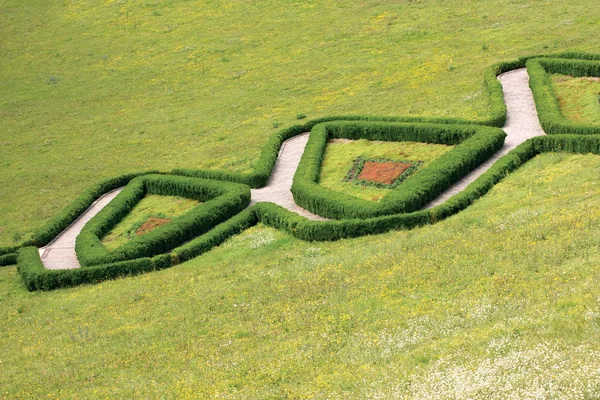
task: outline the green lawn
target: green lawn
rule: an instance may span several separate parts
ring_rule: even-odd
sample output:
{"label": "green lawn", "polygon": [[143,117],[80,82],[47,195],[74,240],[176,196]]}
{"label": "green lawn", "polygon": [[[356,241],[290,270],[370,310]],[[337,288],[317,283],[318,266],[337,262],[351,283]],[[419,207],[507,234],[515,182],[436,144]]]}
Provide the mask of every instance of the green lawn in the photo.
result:
{"label": "green lawn", "polygon": [[168,270],[98,284],[49,292],[27,293],[14,267],[0,269],[0,317],[2,321],[0,397],[11,398],[357,398],[415,398],[490,399],[535,398],[534,394],[545,393],[547,398],[597,398],[600,394],[600,215],[599,156],[550,154],[534,158],[467,210],[434,226],[330,243],[308,243],[258,225],[203,256]]}
{"label": "green lawn", "polygon": [[470,0],[389,2],[373,1],[263,1],[259,2],[159,0],[154,1],[0,0],[0,205],[0,246],[19,242],[59,212],[94,182],[122,173],[148,169],[170,170],[175,167],[200,167],[247,171],[253,166],[266,139],[276,130],[295,123],[298,112],[311,118],[340,114],[417,115],[474,118],[488,115],[489,107],[482,81],[483,69],[494,63],[525,55],[577,49],[600,52],[600,37],[596,34],[600,19],[594,0],[583,0],[567,4],[551,0],[531,2]]}
{"label": "green lawn", "polygon": [[103,244],[110,250],[115,249],[138,236],[137,232],[149,218],[172,219],[184,214],[200,203],[198,201],[175,196],[150,195],[146,195],[109,233],[102,238]]}
{"label": "green lawn", "polygon": [[424,162],[419,168],[424,168],[432,161],[436,159],[454,147],[445,145],[410,142],[390,142],[370,141],[362,139],[357,141],[335,140],[327,144],[321,169],[319,182],[322,186],[367,200],[376,201],[380,200],[390,189],[371,187],[344,181],[348,171],[352,168],[354,161],[360,156],[371,159],[385,159]]}
{"label": "green lawn", "polygon": [[552,81],[553,88],[558,100],[562,114],[567,118],[575,122],[583,124],[591,124],[600,125],[600,78],[590,77],[574,78],[574,77],[558,74],[552,74]]}
{"label": "green lawn", "polygon": [[[27,292],[14,266],[0,269],[0,398],[252,398],[399,398],[502,399],[511,398],[600,398],[600,187],[600,157],[552,154],[535,158],[464,212],[431,227],[328,243],[307,243],[263,226],[254,227],[204,255],[174,268],[94,285],[47,292]],[[311,118],[339,114],[415,115],[478,118],[490,112],[481,74],[488,65],[526,55],[571,50],[600,52],[598,1],[457,0],[392,2],[372,1],[144,1],[0,0],[0,246],[21,242],[97,180],[139,170],[203,167],[243,171],[251,170],[268,136],[294,123],[299,112]]]}

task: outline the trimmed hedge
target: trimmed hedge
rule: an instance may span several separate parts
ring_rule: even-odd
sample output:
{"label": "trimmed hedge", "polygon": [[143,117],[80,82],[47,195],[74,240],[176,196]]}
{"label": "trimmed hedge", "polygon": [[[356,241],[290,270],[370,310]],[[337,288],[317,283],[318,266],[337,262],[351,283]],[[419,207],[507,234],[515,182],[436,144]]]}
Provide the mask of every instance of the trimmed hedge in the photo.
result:
{"label": "trimmed hedge", "polygon": [[60,213],[41,228],[34,232],[32,239],[25,242],[21,246],[34,246],[41,247],[46,245],[78,218],[82,214],[101,196],[113,190],[126,185],[133,178],[147,174],[154,174],[159,173],[156,171],[149,171],[145,172],[126,174],[103,180],[93,186],[77,198]]}
{"label": "trimmed hedge", "polygon": [[578,77],[587,76],[595,76],[600,77],[600,61],[571,60],[552,58],[546,59],[530,59],[526,64],[530,79],[530,83],[541,125],[547,134],[573,134],[588,135],[600,133],[600,125],[593,125],[579,124],[567,119],[563,116],[551,82],[550,73],[559,73]]}
{"label": "trimmed hedge", "polygon": [[214,247],[219,245],[230,237],[243,231],[248,228],[257,224],[259,220],[254,207],[243,211],[230,219],[218,225],[207,233],[196,238],[179,247],[175,248],[171,253],[173,259],[173,263],[176,264],[187,261],[200,255],[210,250]]}
{"label": "trimmed hedge", "polygon": [[[318,124],[313,129],[293,181],[292,190],[296,204],[312,212],[332,219],[365,218],[402,213],[414,211],[424,206],[461,178],[470,172],[502,147],[506,134],[498,128],[479,126],[398,123],[350,122],[343,121]],[[364,139],[387,141],[412,141],[453,145],[457,146],[429,165],[406,179],[402,184],[390,191],[377,203],[361,199],[322,187],[318,184],[322,160],[328,140],[333,138]]]}
{"label": "trimmed hedge", "polygon": [[[18,246],[0,248],[0,266],[17,262],[17,268],[28,290],[47,290],[89,283],[166,268],[204,253],[228,238],[259,222],[289,232],[300,239],[314,241],[335,240],[427,225],[444,219],[464,209],[486,193],[508,174],[539,153],[557,151],[600,154],[600,136],[583,136],[587,134],[600,134],[600,128],[561,123],[556,114],[556,100],[549,84],[547,71],[573,74],[577,76],[599,75],[600,65],[600,54],[570,52],[558,54],[522,57],[514,61],[499,63],[484,71],[484,82],[490,95],[491,116],[483,120],[468,120],[449,118],[359,116],[339,116],[325,117],[282,130],[269,138],[253,171],[249,174],[187,169],[175,169],[172,174],[181,176],[153,175],[149,172],[124,175],[102,181],[85,192],[34,235],[32,239]],[[362,138],[393,141],[406,140],[453,144],[458,146],[398,187],[405,189],[386,196],[378,206],[339,194],[339,198],[329,201],[317,184],[324,148],[329,137]],[[503,126],[507,118],[501,83],[496,79],[499,74],[527,65],[540,117],[549,115],[548,127],[542,123],[547,132],[558,135],[532,138],[503,157],[463,191],[444,203],[429,210],[417,210],[492,154],[503,144],[504,133],[488,126]],[[324,209],[327,214],[351,219],[327,221],[311,221],[272,203],[260,203],[244,210],[250,200],[249,188],[238,183],[260,188],[267,184],[282,144],[285,140],[313,129],[300,169],[294,179],[294,195],[298,203],[311,210]],[[99,240],[147,193],[166,194],[194,198],[207,203],[110,253]],[[47,244],[78,217],[101,195],[125,185],[123,192],[85,226],[77,241],[77,253],[84,268],[65,270],[45,270],[36,247]],[[311,196],[310,190],[317,191],[316,196]],[[171,254],[161,254],[171,249]]]}
{"label": "trimmed hedge", "polygon": [[[81,265],[88,266],[144,257],[151,257],[168,251],[180,244],[202,234],[246,208],[250,202],[250,190],[246,185],[178,176],[160,175],[147,175],[133,179],[115,199],[86,224],[76,241],[76,252]],[[144,235],[133,239],[110,253],[101,240],[147,193],[178,196],[194,199],[205,203],[197,206],[187,213]]]}
{"label": "trimmed hedge", "polygon": [[255,207],[260,223],[286,231],[301,239],[311,241],[329,241],[387,232],[391,230],[411,229],[418,226],[436,223],[465,209],[475,201],[484,195],[502,179],[532,158],[541,153],[560,151],[575,153],[591,153],[600,155],[600,136],[562,135],[560,136],[543,136],[530,139],[517,147],[497,161],[494,165],[462,191],[444,203],[428,210],[422,210],[409,213],[362,219],[350,219],[338,221],[311,221],[299,215],[272,203],[259,203]]}
{"label": "trimmed hedge", "polygon": [[163,269],[171,266],[171,258],[168,254],[152,258],[143,258],[83,268],[59,270],[48,270],[43,267],[37,247],[22,247],[18,252],[17,269],[28,291],[41,290],[51,290],[60,288],[100,282],[118,277],[136,275],[142,273]]}
{"label": "trimmed hedge", "polygon": [[16,253],[11,253],[5,254],[0,256],[0,266],[7,266],[16,264],[17,258],[17,253],[15,252]]}

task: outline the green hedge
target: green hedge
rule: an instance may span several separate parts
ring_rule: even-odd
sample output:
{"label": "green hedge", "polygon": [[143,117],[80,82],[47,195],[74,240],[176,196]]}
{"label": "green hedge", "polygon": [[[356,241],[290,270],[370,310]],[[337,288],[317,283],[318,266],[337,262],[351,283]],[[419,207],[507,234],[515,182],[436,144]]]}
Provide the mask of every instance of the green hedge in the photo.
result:
{"label": "green hedge", "polygon": [[[569,52],[559,54],[530,56],[496,64],[484,71],[484,82],[490,96],[491,113],[489,118],[478,120],[446,118],[366,116],[362,115],[324,117],[282,130],[269,138],[253,171],[249,174],[177,168],[172,174],[184,176],[147,175],[151,172],[124,175],[103,181],[89,189],[41,229],[34,233],[33,238],[18,246],[0,248],[0,265],[14,263],[29,290],[46,290],[94,282],[166,268],[204,253],[233,235],[259,222],[286,231],[303,240],[335,240],[415,227],[437,222],[464,209],[486,193],[498,182],[540,152],[562,151],[600,154],[600,136],[582,136],[600,133],[597,127],[582,126],[559,120],[560,113],[546,71],[568,73],[577,76],[598,75],[599,64],[600,54]],[[398,187],[406,187],[406,193],[396,192],[380,202],[381,209],[362,211],[363,204],[342,196],[329,203],[322,193],[312,196],[308,189],[323,190],[316,184],[324,147],[329,137],[366,138],[378,140],[411,140],[450,144],[458,144],[456,148]],[[466,189],[443,204],[429,210],[409,211],[418,209],[497,150],[503,143],[504,133],[482,125],[502,127],[506,119],[506,108],[498,75],[527,65],[538,110],[545,121],[544,130],[557,135],[530,139],[499,160]],[[306,202],[305,207],[314,210],[322,208],[331,215],[350,219],[326,221],[311,221],[274,204],[260,203],[243,211],[250,201],[249,187],[221,181],[242,183],[254,187],[261,187],[267,184],[282,144],[287,139],[313,129],[301,168],[294,180],[294,195]],[[100,240],[146,193],[166,194],[195,198],[206,203],[177,220],[130,242],[113,252],[107,252]],[[77,253],[84,268],[65,270],[44,270],[37,248],[28,245],[44,246],[78,217],[102,194],[125,185],[124,191],[87,225],[77,240]],[[182,176],[213,179],[221,182],[187,178]],[[170,254],[161,254],[178,245]]]}
{"label": "green hedge", "polygon": [[565,118],[561,112],[560,107],[552,86],[550,73],[558,73],[580,77],[583,76],[600,76],[600,62],[596,61],[573,60],[550,58],[548,59],[534,59],[527,61],[527,69],[529,74],[531,87],[541,125],[547,134],[576,134],[585,135],[600,134],[600,125],[578,124]]}
{"label": "green hedge", "polygon": [[5,254],[0,256],[0,266],[7,266],[16,264],[17,258],[17,253],[15,252],[16,253],[11,253]]}
{"label": "green hedge", "polygon": [[19,246],[7,246],[3,247],[0,247],[0,255],[5,255],[10,253],[14,253],[18,250]]}
{"label": "green hedge", "polygon": [[[99,213],[87,223],[76,240],[76,252],[81,265],[87,266],[157,255],[170,250],[182,243],[202,234],[246,208],[250,202],[250,189],[246,186],[233,183],[177,176],[161,175],[146,175],[132,180],[118,196]],[[144,235],[133,239],[110,253],[101,240],[147,193],[180,196],[204,202],[187,213]]]}
{"label": "green hedge", "polygon": [[98,282],[124,276],[128,276],[167,268],[171,266],[171,258],[168,254],[152,258],[143,258],[83,268],[59,270],[48,270],[44,268],[36,247],[23,247],[18,252],[17,269],[27,289],[31,291],[40,290],[49,290]]}
{"label": "green hedge", "polygon": [[22,246],[27,246],[31,245],[39,247],[44,246],[54,239],[58,234],[64,230],[89,208],[99,197],[113,190],[126,185],[133,178],[147,174],[158,173],[157,171],[149,171],[145,172],[126,174],[103,180],[90,188],[77,198],[60,213],[41,228],[34,232],[31,240],[26,241]]}
{"label": "green hedge", "polygon": [[536,137],[528,140],[504,156],[465,189],[442,204],[427,210],[422,210],[409,213],[362,219],[350,219],[338,221],[311,221],[299,215],[272,203],[260,203],[255,206],[259,221],[266,225],[286,231],[303,240],[316,241],[328,241],[374,234],[382,233],[392,230],[408,229],[440,221],[465,209],[475,201],[484,195],[502,179],[532,158],[541,153],[561,151],[572,153],[587,153],[600,154],[600,136],[566,135]]}
{"label": "green hedge", "polygon": [[199,236],[183,245],[174,249],[171,254],[175,264],[187,261],[204,253],[219,245],[233,235],[240,233],[246,229],[258,223],[258,217],[253,207],[243,211],[230,219],[218,225],[214,228],[203,235]]}
{"label": "green hedge", "polygon": [[[312,212],[329,218],[342,219],[365,218],[410,212],[421,208],[496,152],[504,143],[505,133],[497,128],[477,126],[430,124],[366,122],[344,122],[319,123],[313,129],[294,179],[292,189],[295,201],[300,206]],[[387,194],[377,203],[361,199],[322,187],[318,183],[323,156],[328,140],[334,138],[363,139],[387,141],[412,141],[453,145],[458,145],[425,168],[417,172]]]}

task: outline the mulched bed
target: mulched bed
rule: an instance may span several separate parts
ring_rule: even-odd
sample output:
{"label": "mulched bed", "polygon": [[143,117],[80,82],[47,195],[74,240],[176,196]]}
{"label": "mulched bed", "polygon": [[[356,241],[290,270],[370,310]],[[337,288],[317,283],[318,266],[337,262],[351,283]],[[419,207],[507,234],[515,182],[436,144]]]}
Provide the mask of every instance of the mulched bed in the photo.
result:
{"label": "mulched bed", "polygon": [[413,174],[418,169],[422,163],[421,161],[392,160],[382,159],[367,159],[363,157],[359,157],[354,161],[353,165],[344,180],[350,182],[366,186],[371,186],[383,188],[394,188],[409,176]]}
{"label": "mulched bed", "polygon": [[136,230],[136,234],[137,236],[141,236],[167,223],[171,221],[171,219],[162,218],[154,217],[150,217]]}

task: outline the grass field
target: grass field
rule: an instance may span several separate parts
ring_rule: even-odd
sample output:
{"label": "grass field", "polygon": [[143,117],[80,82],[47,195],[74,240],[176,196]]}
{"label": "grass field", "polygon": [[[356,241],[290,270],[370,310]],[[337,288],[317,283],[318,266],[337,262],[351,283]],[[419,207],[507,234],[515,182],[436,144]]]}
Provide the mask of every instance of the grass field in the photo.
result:
{"label": "grass field", "polygon": [[63,208],[92,183],[117,174],[155,168],[166,171],[176,167],[203,167],[245,171],[252,167],[265,141],[272,133],[295,122],[298,112],[311,118],[337,114],[421,115],[475,118],[488,115],[488,101],[482,83],[482,70],[493,63],[526,55],[573,49],[600,51],[600,39],[597,34],[600,15],[589,11],[598,5],[593,0],[582,0],[569,5],[555,1],[477,1],[455,0],[441,2],[317,1],[205,2],[174,0],[125,2],[117,1],[85,1],[0,0],[0,175],[1,189],[0,246],[19,242]]}
{"label": "grass field", "polygon": [[264,226],[252,228],[202,257],[164,271],[94,285],[50,292],[26,293],[14,267],[0,269],[1,365],[0,396],[7,398],[112,398],[388,398],[392,397],[478,399],[534,398],[542,392],[548,398],[596,398],[600,393],[600,252],[600,188],[595,180],[600,172],[600,156],[550,154],[535,158],[467,210],[439,224],[418,229],[330,243],[306,243]]}
{"label": "grass field", "polygon": [[380,200],[391,189],[369,187],[344,180],[354,161],[360,156],[373,159],[381,158],[393,160],[422,161],[420,168],[424,168],[447,151],[451,150],[454,146],[409,142],[385,142],[362,140],[352,141],[339,140],[328,143],[322,164],[319,184],[325,187],[367,200],[376,201]]}
{"label": "grass field", "polygon": [[[48,292],[28,293],[14,267],[0,268],[0,398],[411,398],[502,399],[506,398],[600,398],[600,209],[598,180],[600,157],[553,154],[535,158],[464,212],[438,224],[413,230],[329,243],[307,243],[263,226],[252,228],[205,255],[170,269],[95,285]],[[99,179],[137,170],[197,167],[247,171],[253,166],[268,136],[293,123],[300,112],[311,118],[339,114],[417,115],[474,118],[488,115],[489,106],[482,83],[482,70],[493,63],[525,55],[577,49],[600,53],[597,1],[560,2],[553,0],[360,2],[352,1],[96,1],[0,0],[0,245],[19,243]]]}
{"label": "grass field", "polygon": [[184,214],[200,203],[198,201],[175,196],[146,195],[109,233],[102,238],[103,244],[110,250],[115,249],[137,236],[137,231],[149,218],[172,219]]}
{"label": "grass field", "polygon": [[559,103],[562,114],[567,118],[578,123],[600,125],[600,78],[590,77],[578,78],[557,74],[552,74],[552,84]]}

